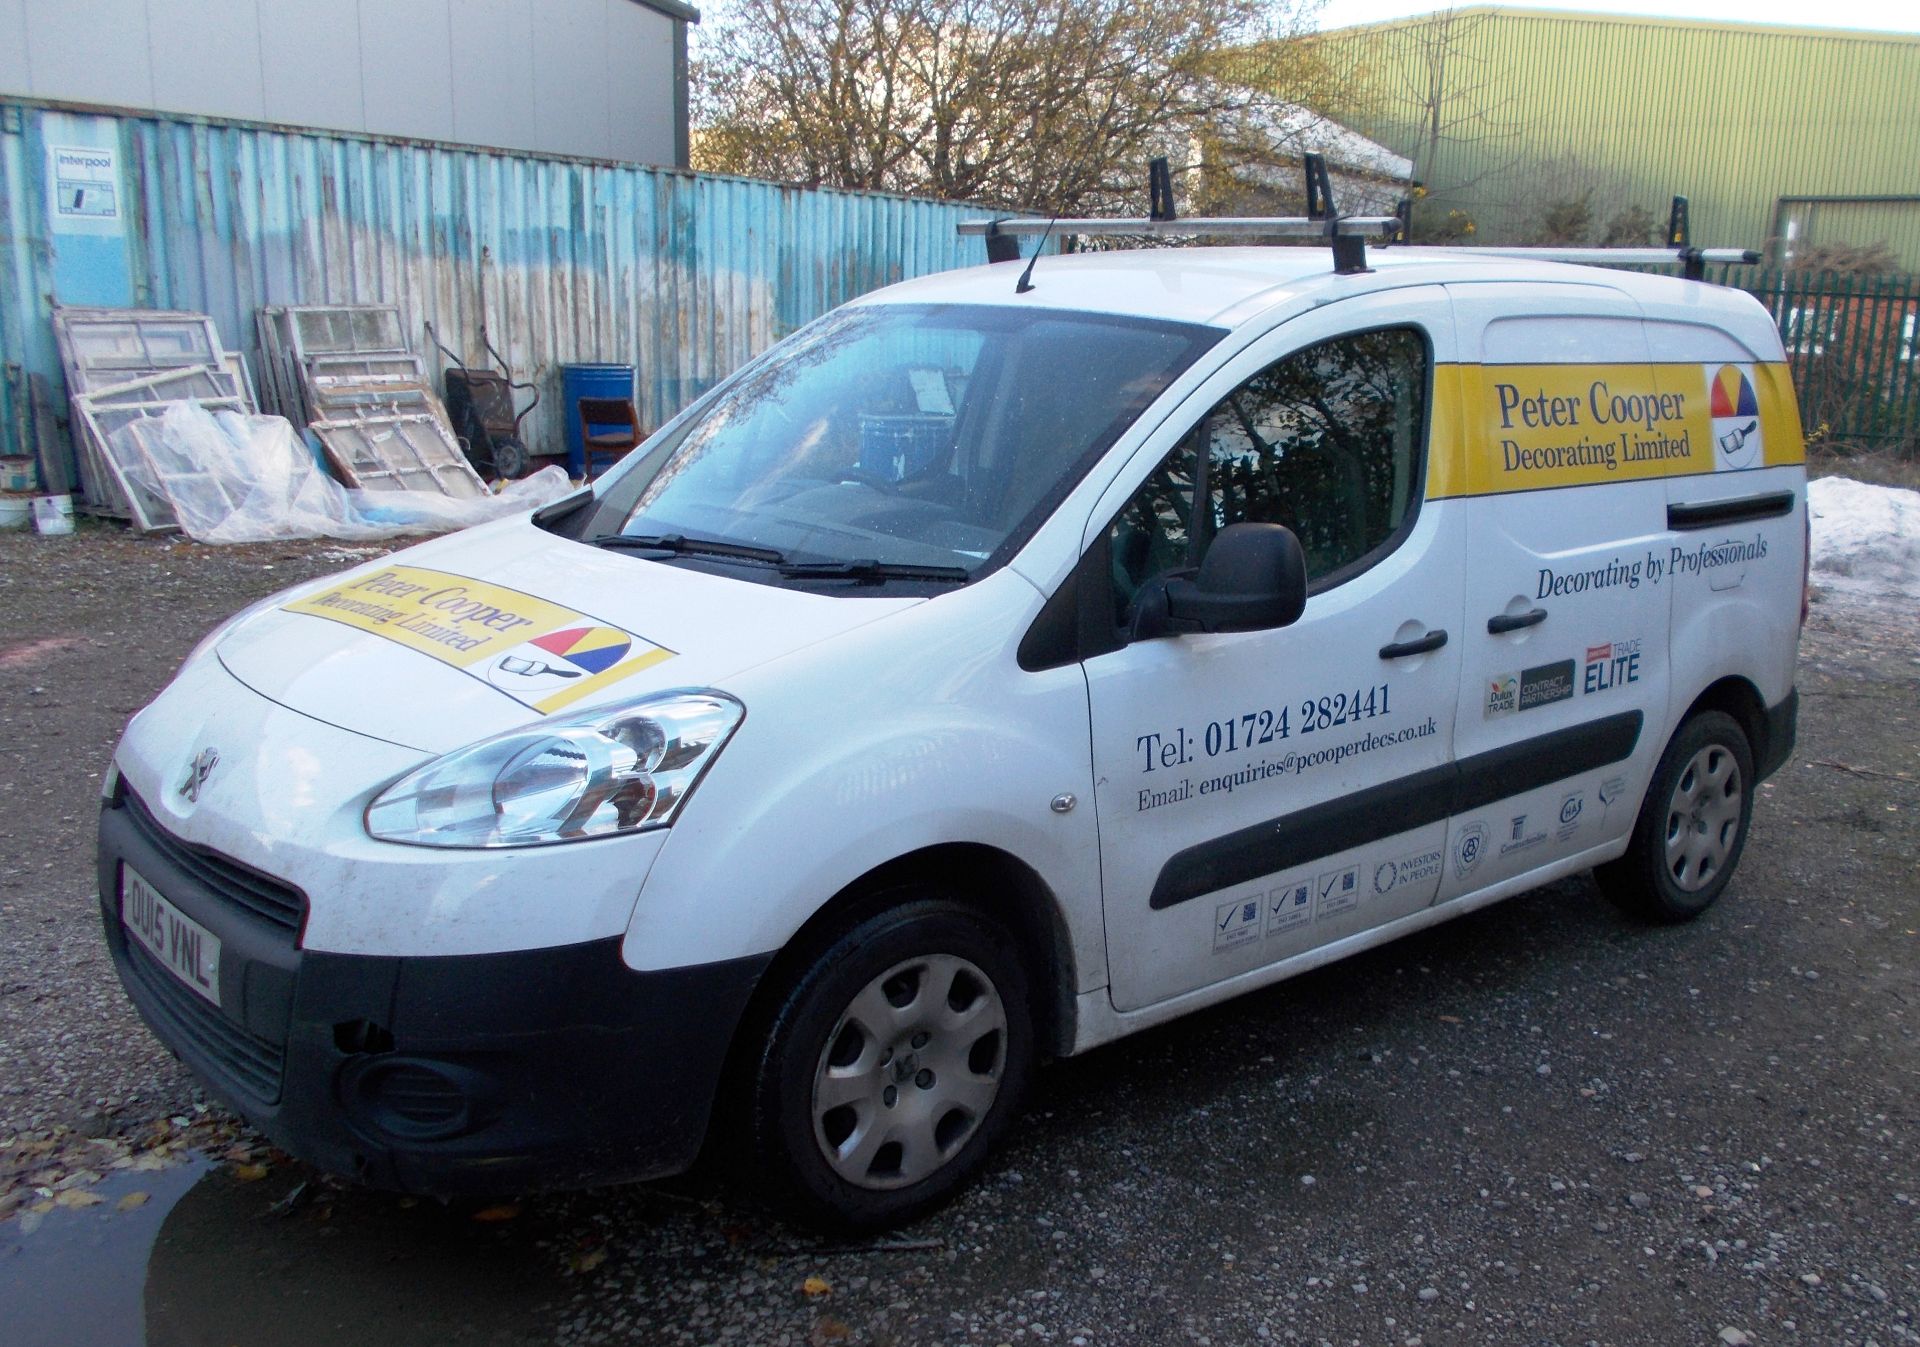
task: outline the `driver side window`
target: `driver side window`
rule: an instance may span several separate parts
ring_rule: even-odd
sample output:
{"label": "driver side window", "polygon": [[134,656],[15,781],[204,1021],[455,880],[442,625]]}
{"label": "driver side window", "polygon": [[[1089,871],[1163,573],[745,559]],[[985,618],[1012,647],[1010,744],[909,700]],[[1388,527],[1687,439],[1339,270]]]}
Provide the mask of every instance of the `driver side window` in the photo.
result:
{"label": "driver side window", "polygon": [[1388,328],[1338,337],[1290,354],[1252,377],[1215,405],[1155,470],[1109,526],[1117,624],[1129,624],[1134,596],[1148,578],[1197,565],[1213,535],[1229,524],[1252,521],[1284,524],[1298,536],[1307,557],[1309,582],[1336,583],[1376,560],[1409,518],[1419,498],[1426,431],[1429,358],[1424,338],[1412,328]]}

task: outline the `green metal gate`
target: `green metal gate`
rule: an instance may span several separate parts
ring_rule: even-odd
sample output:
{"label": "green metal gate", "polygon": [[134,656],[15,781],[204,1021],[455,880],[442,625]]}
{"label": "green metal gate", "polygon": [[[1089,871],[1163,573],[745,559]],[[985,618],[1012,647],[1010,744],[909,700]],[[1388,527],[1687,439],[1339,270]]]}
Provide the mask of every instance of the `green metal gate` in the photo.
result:
{"label": "green metal gate", "polygon": [[1750,292],[1771,312],[1781,333],[1809,442],[1842,453],[1865,451],[1890,452],[1906,458],[1920,458],[1920,275],[1874,277],[1728,268],[1714,280]]}

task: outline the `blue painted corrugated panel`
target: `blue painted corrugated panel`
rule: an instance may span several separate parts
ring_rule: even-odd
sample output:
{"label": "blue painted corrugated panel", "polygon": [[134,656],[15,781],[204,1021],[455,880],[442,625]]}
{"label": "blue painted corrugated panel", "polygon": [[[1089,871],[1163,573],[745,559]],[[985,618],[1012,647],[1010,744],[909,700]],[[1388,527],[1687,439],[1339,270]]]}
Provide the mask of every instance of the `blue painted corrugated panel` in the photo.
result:
{"label": "blue painted corrugated panel", "polygon": [[[635,364],[642,418],[655,426],[759,350],[839,303],[892,281],[985,261],[982,241],[958,237],[954,226],[977,208],[879,195],[817,190],[642,167],[130,112],[81,118],[110,132],[120,150],[130,304],[210,312],[229,348],[255,353],[254,313],[262,305],[381,302],[398,304],[419,351],[431,357],[421,326],[430,320],[446,343],[477,361],[482,321],[519,376],[537,378],[545,396],[528,429],[537,447],[559,449],[558,365],[579,360]],[[49,225],[45,121],[80,115],[12,99],[0,102],[0,362],[21,367],[65,419],[65,395],[50,327],[50,300],[59,298],[58,245]],[[0,385],[0,436],[15,436],[14,389],[24,378]]]}

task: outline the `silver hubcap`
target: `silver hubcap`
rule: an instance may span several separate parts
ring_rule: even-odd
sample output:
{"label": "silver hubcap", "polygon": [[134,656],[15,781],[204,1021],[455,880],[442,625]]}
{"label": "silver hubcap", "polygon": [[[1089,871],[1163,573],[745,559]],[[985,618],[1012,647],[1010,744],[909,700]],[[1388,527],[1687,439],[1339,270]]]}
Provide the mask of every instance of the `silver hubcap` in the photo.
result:
{"label": "silver hubcap", "polygon": [[1725,868],[1737,840],[1742,808],[1742,782],[1734,755],[1721,745],[1711,744],[1698,750],[1678,779],[1669,807],[1666,834],[1666,860],[1670,874],[1681,891],[1695,892],[1709,885]]}
{"label": "silver hubcap", "polygon": [[1006,1057],[1007,1013],[998,990],[976,965],[953,955],[931,955],[900,963],[874,979],[851,1000],[822,1052],[815,1072],[811,1113],[816,1141],[829,1165],[844,1180],[869,1190],[906,1187],[933,1174],[967,1142],[990,1111],[1000,1088]]}

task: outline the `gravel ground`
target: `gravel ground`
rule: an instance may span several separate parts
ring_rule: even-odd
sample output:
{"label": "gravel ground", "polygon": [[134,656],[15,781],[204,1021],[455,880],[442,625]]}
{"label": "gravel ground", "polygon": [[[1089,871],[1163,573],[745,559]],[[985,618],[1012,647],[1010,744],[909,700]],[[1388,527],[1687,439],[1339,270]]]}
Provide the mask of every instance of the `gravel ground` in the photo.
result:
{"label": "gravel ground", "polygon": [[[1742,872],[1721,905],[1690,927],[1650,930],[1615,915],[1584,878],[1559,884],[1042,1072],[1030,1114],[981,1185],[945,1211],[890,1239],[841,1248],[784,1227],[707,1179],[448,1210],[338,1187],[289,1162],[214,1168],[168,1214],[147,1268],[146,1327],[152,1341],[830,1343],[1821,1344],[1920,1343],[1920,1023],[1920,749],[1920,616],[1837,596],[1816,605],[1803,647],[1801,751],[1762,791]],[[86,530],[66,542],[0,535],[0,727],[9,748],[0,777],[0,1141],[64,1126],[123,1139],[195,1109],[196,1091],[124,1003],[98,937],[91,861],[93,792],[117,731],[211,623],[256,596],[365,556],[312,545],[217,550]],[[277,1222],[263,1212],[292,1193],[298,1205]],[[0,1307],[10,1235],[0,1224]]]}

